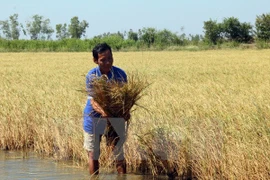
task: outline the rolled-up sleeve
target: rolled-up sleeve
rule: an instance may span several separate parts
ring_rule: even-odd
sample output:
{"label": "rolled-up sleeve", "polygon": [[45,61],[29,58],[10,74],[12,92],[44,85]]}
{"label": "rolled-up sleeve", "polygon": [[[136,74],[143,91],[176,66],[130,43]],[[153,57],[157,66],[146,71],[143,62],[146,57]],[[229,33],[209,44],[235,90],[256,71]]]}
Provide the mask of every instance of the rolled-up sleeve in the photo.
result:
{"label": "rolled-up sleeve", "polygon": [[87,74],[86,79],[86,89],[88,96],[87,98],[90,99],[92,99],[93,93],[93,83],[92,83],[95,76],[95,74]]}

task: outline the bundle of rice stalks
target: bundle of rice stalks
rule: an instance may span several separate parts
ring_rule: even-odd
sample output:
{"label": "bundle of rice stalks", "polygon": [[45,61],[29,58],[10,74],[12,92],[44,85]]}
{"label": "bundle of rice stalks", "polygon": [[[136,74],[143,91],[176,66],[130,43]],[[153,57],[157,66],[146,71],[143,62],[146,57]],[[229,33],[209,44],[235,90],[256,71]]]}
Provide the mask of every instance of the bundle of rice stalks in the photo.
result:
{"label": "bundle of rice stalks", "polygon": [[140,79],[138,76],[132,75],[129,78],[127,83],[117,81],[113,80],[109,80],[105,74],[100,77],[94,77],[91,83],[92,88],[90,94],[93,98],[103,109],[106,114],[110,117],[127,117],[131,112],[136,109],[132,109],[134,105],[138,106],[138,100],[143,96],[143,92],[149,84],[144,80]]}

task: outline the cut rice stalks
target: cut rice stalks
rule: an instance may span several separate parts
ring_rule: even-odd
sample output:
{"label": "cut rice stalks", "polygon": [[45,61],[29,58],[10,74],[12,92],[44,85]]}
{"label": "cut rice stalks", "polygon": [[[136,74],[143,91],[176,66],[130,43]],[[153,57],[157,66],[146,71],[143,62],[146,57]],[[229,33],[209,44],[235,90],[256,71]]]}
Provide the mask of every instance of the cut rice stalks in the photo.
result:
{"label": "cut rice stalks", "polygon": [[100,106],[109,117],[127,117],[131,112],[136,109],[133,109],[134,105],[142,107],[138,105],[138,101],[142,98],[144,90],[149,86],[149,83],[138,76],[132,75],[128,77],[128,82],[121,81],[109,80],[106,75],[99,76],[101,77],[94,76],[91,82],[91,89],[88,93]]}

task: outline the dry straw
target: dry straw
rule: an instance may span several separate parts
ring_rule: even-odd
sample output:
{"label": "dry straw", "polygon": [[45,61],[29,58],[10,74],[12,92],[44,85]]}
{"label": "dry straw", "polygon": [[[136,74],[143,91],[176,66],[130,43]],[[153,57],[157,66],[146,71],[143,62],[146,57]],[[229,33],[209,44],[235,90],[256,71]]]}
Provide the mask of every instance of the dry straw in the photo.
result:
{"label": "dry straw", "polygon": [[132,73],[128,78],[128,82],[112,80],[109,80],[106,75],[99,76],[101,77],[94,76],[91,82],[90,82],[92,87],[91,92],[88,92],[90,96],[92,96],[95,101],[101,106],[106,114],[110,117],[127,117],[131,112],[135,110],[134,105],[141,107],[138,102],[144,94],[144,90],[148,87],[149,83],[141,77]]}

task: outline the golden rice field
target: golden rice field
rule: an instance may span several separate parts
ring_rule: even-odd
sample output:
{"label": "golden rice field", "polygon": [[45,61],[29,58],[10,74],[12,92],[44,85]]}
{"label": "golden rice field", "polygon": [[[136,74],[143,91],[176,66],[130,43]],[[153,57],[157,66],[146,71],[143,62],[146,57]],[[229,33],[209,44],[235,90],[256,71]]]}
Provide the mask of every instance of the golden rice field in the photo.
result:
{"label": "golden rice field", "polygon": [[[171,165],[176,168],[180,176],[191,176],[200,179],[270,179],[270,50],[215,50],[192,52],[187,51],[171,52],[114,52],[114,65],[121,67],[129,74],[136,72],[148,80],[151,84],[146,91],[146,95],[141,99],[140,104],[148,110],[138,108],[132,115],[128,136],[125,146],[125,156],[131,172],[142,168],[141,160],[146,159],[145,163],[150,173],[158,173],[158,167],[165,165],[160,162],[160,157],[166,157]],[[85,85],[85,76],[89,69],[94,67],[91,53],[0,53],[0,147],[7,150],[31,148],[37,152],[51,156],[58,160],[72,159],[81,166],[86,167],[87,161],[87,154],[83,148],[82,113],[86,100],[86,95],[80,91]],[[101,159],[102,166],[110,166],[102,154]],[[163,167],[165,172],[167,167]]]}

